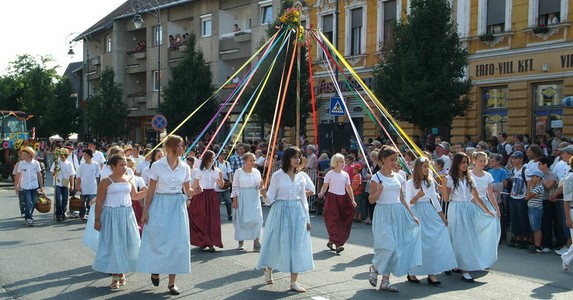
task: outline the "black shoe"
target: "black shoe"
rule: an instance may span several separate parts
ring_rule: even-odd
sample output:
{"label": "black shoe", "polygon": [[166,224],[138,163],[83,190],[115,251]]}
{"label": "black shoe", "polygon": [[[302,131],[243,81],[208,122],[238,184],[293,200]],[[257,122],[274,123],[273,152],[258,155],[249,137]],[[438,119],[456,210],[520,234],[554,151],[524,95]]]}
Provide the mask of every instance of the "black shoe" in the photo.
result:
{"label": "black shoe", "polygon": [[427,283],[430,285],[437,286],[441,285],[441,281],[437,280],[435,281],[431,280],[428,276],[427,281]]}
{"label": "black shoe", "polygon": [[229,215],[228,218],[229,222],[230,221],[234,218],[233,217]]}
{"label": "black shoe", "polygon": [[473,283],[476,281],[472,278],[468,279],[462,276],[461,278],[463,282],[464,281],[469,283]]}
{"label": "black shoe", "polygon": [[66,216],[65,213],[60,217],[62,221],[65,221],[66,220]]}
{"label": "black shoe", "polygon": [[[159,286],[160,281],[159,274],[151,274],[151,281],[154,286]],[[154,276],[157,276],[157,278],[154,278]]]}
{"label": "black shoe", "polygon": [[57,222],[61,222],[62,220],[62,218],[61,217],[57,217],[56,221],[57,219]]}
{"label": "black shoe", "polygon": [[452,271],[445,271],[445,273],[444,271],[445,275],[450,276],[452,275]]}
{"label": "black shoe", "polygon": [[420,282],[420,280],[418,279],[413,279],[408,273],[407,278],[408,282],[419,284]]}
{"label": "black shoe", "polygon": [[344,247],[340,246],[337,247],[335,252],[337,253],[335,254],[340,254],[343,250],[344,252]]}
{"label": "black shoe", "polygon": [[168,286],[169,292],[172,295],[178,295],[180,294],[180,290],[174,285],[170,285],[172,286]]}
{"label": "black shoe", "polygon": [[457,273],[461,273],[463,272],[459,269],[455,268],[451,270],[452,272]]}

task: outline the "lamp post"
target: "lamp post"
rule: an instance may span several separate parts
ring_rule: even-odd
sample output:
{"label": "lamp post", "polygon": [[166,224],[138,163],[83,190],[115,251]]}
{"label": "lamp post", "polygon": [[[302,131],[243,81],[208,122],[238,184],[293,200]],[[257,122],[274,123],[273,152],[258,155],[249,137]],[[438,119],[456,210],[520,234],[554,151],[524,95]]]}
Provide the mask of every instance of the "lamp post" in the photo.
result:
{"label": "lamp post", "polygon": [[[86,71],[85,72],[82,77],[82,79],[86,78],[85,79],[85,84],[86,88],[85,99],[82,90],[82,100],[88,101],[90,97],[90,87],[89,72],[90,74],[89,67],[90,60],[89,53],[89,40],[84,34],[75,32],[76,33],[70,33],[67,38],[68,38],[72,35],[76,35],[76,38],[72,39],[69,43],[69,48],[68,55],[72,56],[76,54],[73,49],[74,43],[79,37],[86,43],[86,55],[85,59],[86,60],[82,59],[83,64],[85,64],[85,68],[81,68]],[[89,136],[89,124],[86,129]],[[84,119],[84,126],[85,124],[85,116]],[[82,81],[82,88],[83,86],[83,80]],[[83,131],[85,132],[85,126]],[[81,110],[84,112],[84,109]],[[79,102],[78,105],[79,107]]]}
{"label": "lamp post", "polygon": [[[159,1],[155,0],[156,6],[151,5],[149,2],[146,3],[151,9],[150,13],[156,16],[157,25],[155,34],[154,38],[156,39],[157,45],[157,108],[157,112],[159,113],[161,98],[161,55],[162,33],[162,27],[160,15],[160,6]],[[144,21],[142,17],[139,13],[136,13],[132,21],[136,29],[140,29],[143,25]],[[160,141],[160,133],[158,130],[157,135],[157,143],[161,142]]]}

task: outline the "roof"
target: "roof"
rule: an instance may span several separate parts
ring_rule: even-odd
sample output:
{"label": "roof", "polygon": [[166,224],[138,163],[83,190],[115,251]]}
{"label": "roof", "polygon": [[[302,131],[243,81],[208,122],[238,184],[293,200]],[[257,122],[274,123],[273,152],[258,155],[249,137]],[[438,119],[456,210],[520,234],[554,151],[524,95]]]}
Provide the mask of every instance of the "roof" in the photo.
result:
{"label": "roof", "polygon": [[78,62],[73,62],[69,64],[63,74],[63,75],[68,77],[69,78],[73,93],[74,92],[78,92],[79,90],[79,81],[78,77],[72,74],[78,70],[83,68],[83,63],[84,62],[80,61]]}
{"label": "roof", "polygon": [[159,10],[189,2],[198,1],[196,0],[127,0],[114,10],[99,21],[94,24],[75,38],[74,41],[78,41],[83,39],[82,35],[87,38],[91,35],[110,28],[113,26],[113,21],[131,17],[137,14],[143,14],[149,12],[154,12],[158,8]]}

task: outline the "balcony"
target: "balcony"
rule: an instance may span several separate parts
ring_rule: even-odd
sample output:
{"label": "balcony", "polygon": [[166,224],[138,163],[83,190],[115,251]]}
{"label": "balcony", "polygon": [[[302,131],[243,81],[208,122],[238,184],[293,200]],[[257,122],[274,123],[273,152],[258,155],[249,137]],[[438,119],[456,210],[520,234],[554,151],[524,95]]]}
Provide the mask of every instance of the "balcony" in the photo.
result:
{"label": "balcony", "polygon": [[219,52],[221,60],[230,60],[235,59],[246,58],[251,56],[251,40],[252,38],[250,29],[237,32],[233,32],[220,35],[219,46]]}
{"label": "balcony", "polygon": [[128,94],[127,97],[127,98],[131,99],[134,103],[146,103],[147,101],[146,92],[144,91],[139,91],[137,92]]}

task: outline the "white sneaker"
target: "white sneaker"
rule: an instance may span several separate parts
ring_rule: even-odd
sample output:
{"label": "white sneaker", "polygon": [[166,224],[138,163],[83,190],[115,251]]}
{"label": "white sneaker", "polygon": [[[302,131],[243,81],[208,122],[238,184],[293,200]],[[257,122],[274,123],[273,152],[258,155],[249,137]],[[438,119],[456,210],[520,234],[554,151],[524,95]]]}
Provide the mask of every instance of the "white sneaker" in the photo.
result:
{"label": "white sneaker", "polygon": [[549,248],[546,247],[542,249],[543,254],[544,253],[549,253],[553,251]]}
{"label": "white sneaker", "polygon": [[568,247],[565,246],[560,249],[555,251],[556,254],[560,256],[567,252],[568,251]]}

